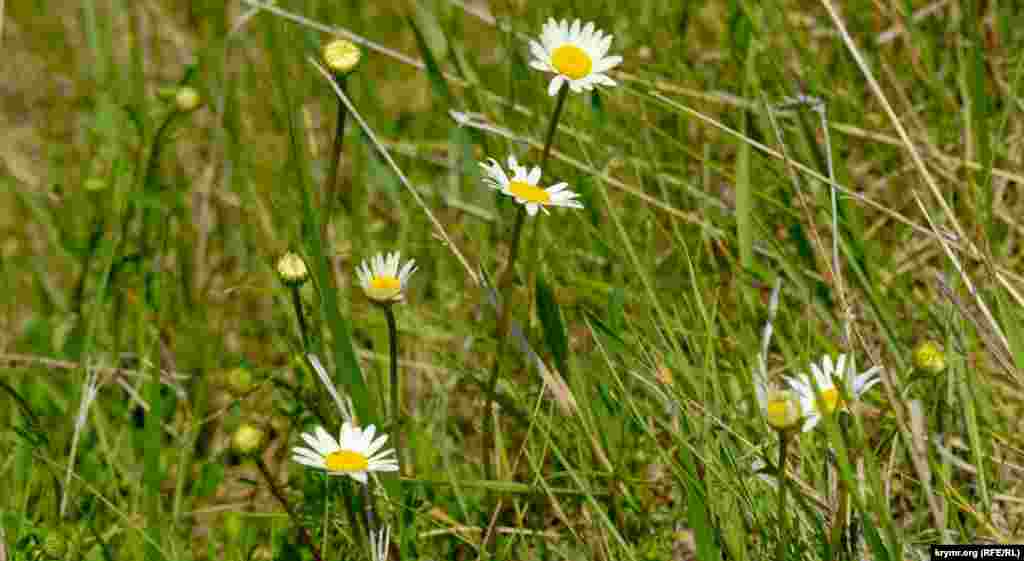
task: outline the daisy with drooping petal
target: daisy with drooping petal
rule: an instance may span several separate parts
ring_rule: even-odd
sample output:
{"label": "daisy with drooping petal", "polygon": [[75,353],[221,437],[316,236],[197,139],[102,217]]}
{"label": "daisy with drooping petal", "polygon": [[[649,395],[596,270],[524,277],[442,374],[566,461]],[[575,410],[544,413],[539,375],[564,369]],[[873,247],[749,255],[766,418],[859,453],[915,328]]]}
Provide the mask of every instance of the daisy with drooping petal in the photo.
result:
{"label": "daisy with drooping petal", "polygon": [[[804,433],[814,428],[823,416],[843,407],[843,390],[855,400],[880,381],[879,375],[880,367],[875,366],[860,374],[855,374],[852,362],[847,363],[847,354],[840,354],[835,364],[829,355],[824,356],[820,364],[810,363],[811,374],[789,379],[789,385],[799,395],[807,414],[803,429]],[[815,395],[815,384],[820,394],[821,400],[820,407]],[[836,384],[842,384],[842,389]]]}
{"label": "daisy with drooping petal", "polygon": [[545,24],[539,42],[533,39],[530,43],[531,53],[534,57],[530,64],[535,69],[556,74],[549,84],[548,93],[553,97],[565,83],[575,93],[591,89],[597,84],[614,87],[617,83],[605,73],[623,61],[621,56],[606,56],[613,37],[595,28],[594,22],[589,22],[584,25],[578,19],[569,24],[568,20],[557,21],[550,17]]}
{"label": "daisy with drooping petal", "polygon": [[535,165],[530,171],[526,166],[520,166],[514,156],[509,156],[507,163],[512,174],[511,178],[495,159],[489,158],[487,162],[479,162],[486,175],[484,179],[489,186],[515,198],[517,203],[525,205],[527,211],[530,216],[536,215],[538,209],[542,209],[547,213],[546,207],[551,206],[574,208],[583,208],[582,203],[576,199],[579,195],[567,189],[568,185],[564,182],[545,188],[538,186],[541,176],[541,169]]}
{"label": "daisy with drooping petal", "polygon": [[367,483],[369,472],[389,472],[398,470],[397,459],[393,458],[394,448],[381,451],[388,438],[385,434],[374,439],[376,427],[372,424],[364,430],[346,421],[340,432],[339,440],[335,440],[326,430],[318,426],[313,433],[302,433],[301,437],[310,447],[293,447],[293,460],[301,464],[326,471],[330,475],[347,475],[362,483]]}
{"label": "daisy with drooping petal", "polygon": [[416,271],[415,260],[411,259],[399,269],[400,257],[400,251],[386,255],[382,253],[376,255],[368,261],[363,261],[357,269],[357,274],[362,288],[367,297],[378,303],[387,304],[403,300],[405,290],[409,277]]}

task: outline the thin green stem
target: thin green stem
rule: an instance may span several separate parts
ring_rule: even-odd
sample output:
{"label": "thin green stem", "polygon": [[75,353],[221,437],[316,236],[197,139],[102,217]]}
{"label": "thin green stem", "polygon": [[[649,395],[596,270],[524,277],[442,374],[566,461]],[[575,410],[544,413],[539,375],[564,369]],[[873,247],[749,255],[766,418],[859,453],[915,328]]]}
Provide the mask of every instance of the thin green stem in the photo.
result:
{"label": "thin green stem", "polygon": [[303,541],[310,550],[313,556],[316,561],[322,561],[320,550],[313,541],[307,529],[301,523],[291,506],[287,501],[282,491],[277,485],[268,468],[261,457],[257,455],[254,458],[260,471],[267,482],[272,492],[284,509],[288,515],[298,527]]}
{"label": "thin green stem", "polygon": [[[500,373],[501,359],[504,348],[504,337],[500,337],[498,343],[497,354],[492,366],[491,375],[487,387],[487,404],[485,408],[485,423],[489,423],[490,427],[490,432],[494,439],[492,440],[485,439],[487,445],[485,448],[486,459],[485,464],[485,479],[494,481],[496,473],[496,457],[497,420],[493,411],[497,381]],[[505,314],[503,312],[499,314],[499,322],[501,316]]]}
{"label": "thin green stem", "polygon": [[786,511],[787,494],[786,469],[785,467],[787,458],[788,442],[788,433],[784,431],[779,431],[779,444],[780,448],[779,453],[778,471],[779,493],[778,508],[779,536],[777,546],[777,553],[776,557],[778,561],[785,561],[786,542],[789,538],[787,530],[788,522],[788,515]]}
{"label": "thin green stem", "polygon": [[391,431],[395,439],[396,455],[399,459],[400,469],[408,473],[405,467],[407,463],[403,455],[404,448],[403,427],[403,419],[400,395],[400,384],[398,364],[398,333],[396,320],[392,304],[383,305],[387,321],[389,337],[390,353],[390,390],[391,412]]}
{"label": "thin green stem", "polygon": [[[510,324],[510,305],[498,299],[497,336],[498,346],[488,385],[487,402],[485,409],[487,420],[491,425],[491,433],[496,440],[498,431],[497,420],[493,410],[497,381],[500,373],[501,363]],[[520,240],[526,215],[525,205],[519,205],[513,229],[509,257],[504,270],[497,276],[498,298],[511,283],[519,252]],[[541,160],[540,167],[543,171],[549,157],[559,119],[569,90],[567,85],[563,84],[558,93],[555,108],[550,121]],[[485,474],[488,479],[493,479],[496,472],[495,466],[497,445],[495,439],[485,461]]]}
{"label": "thin green stem", "polygon": [[[346,119],[348,111],[346,106],[339,97],[338,104],[336,126],[331,155],[330,166],[325,185],[324,193],[326,198],[324,206],[326,212],[322,227],[323,231],[321,235],[322,240],[326,238],[326,228],[335,207],[335,202],[338,197],[338,190],[337,183],[343,146]],[[346,77],[342,76],[337,78],[337,82],[340,89],[347,93]],[[347,196],[340,199],[346,212],[351,212],[351,205]]]}
{"label": "thin green stem", "polygon": [[497,286],[500,291],[510,285],[514,272],[514,266],[519,254],[519,243],[526,214],[525,205],[519,205],[512,233],[512,239],[510,249],[509,258],[503,271],[498,278]]}
{"label": "thin green stem", "polygon": [[370,480],[368,479],[366,483],[361,483],[361,488],[363,496],[365,518],[366,518],[367,529],[370,536],[374,536],[376,534],[375,511],[373,498],[369,488]]}
{"label": "thin green stem", "polygon": [[[175,109],[170,112],[158,128],[155,134],[143,178],[142,191],[148,195],[155,177],[161,151],[163,138],[175,118],[180,112]],[[143,203],[144,207],[141,218],[140,254],[145,257],[149,250],[149,243],[148,236],[150,216],[153,206],[144,198]],[[124,222],[127,226],[128,219]]]}
{"label": "thin green stem", "polygon": [[299,285],[291,285],[291,289],[293,305],[297,318],[303,345],[304,352],[310,352],[310,345],[307,325],[305,321]]}
{"label": "thin green stem", "polygon": [[565,100],[569,91],[568,85],[564,82],[559,91],[554,112],[550,121],[540,165],[542,171],[546,170],[546,165],[550,152],[557,127],[558,122],[563,109]]}

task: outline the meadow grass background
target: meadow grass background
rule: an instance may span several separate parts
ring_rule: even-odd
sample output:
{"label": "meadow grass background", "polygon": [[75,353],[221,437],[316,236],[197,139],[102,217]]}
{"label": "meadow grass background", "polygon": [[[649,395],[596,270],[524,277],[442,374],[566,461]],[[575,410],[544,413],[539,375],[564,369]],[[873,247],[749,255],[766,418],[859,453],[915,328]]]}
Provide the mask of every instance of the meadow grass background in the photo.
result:
{"label": "meadow grass background", "polygon": [[[0,86],[0,292],[0,560],[54,557],[98,559],[300,559],[310,554],[252,461],[230,453],[230,437],[243,422],[263,427],[270,438],[261,456],[327,559],[366,559],[363,534],[344,513],[351,482],[325,478],[289,460],[299,433],[323,422],[335,434],[341,418],[306,363],[289,291],[277,278],[273,263],[288,248],[303,254],[315,278],[301,290],[315,351],[367,421],[388,429],[388,327],[355,283],[355,265],[379,251],[400,250],[421,266],[397,315],[406,413],[404,475],[383,474],[374,499],[403,559],[739,560],[836,558],[919,559],[932,543],[1024,542],[1024,334],[1021,137],[1024,7],[995,1],[632,1],[416,0],[388,2],[279,1],[265,10],[248,1],[9,0],[0,4],[4,77]],[[509,344],[495,393],[499,432],[492,434],[484,409],[497,350],[495,313],[477,279],[491,278],[506,260],[516,204],[484,186],[477,162],[488,156],[538,163],[554,101],[546,92],[549,78],[529,68],[528,43],[548,17],[590,20],[615,36],[611,51],[625,59],[611,74],[620,86],[568,98],[543,182],[567,181],[586,206],[527,219],[514,283],[501,296],[545,368]],[[788,530],[780,532],[776,487],[755,475],[752,462],[776,460],[779,440],[760,417],[751,380],[775,284],[782,286],[768,364],[773,379],[804,372],[825,354],[849,353],[861,368],[884,366],[883,382],[847,413],[790,443]],[[312,63],[334,27],[374,43],[346,86],[355,106],[448,236],[450,245],[350,115],[334,212],[327,212],[325,184],[338,100]],[[946,369],[936,374],[914,367],[913,348],[928,339],[945,349]],[[183,114],[162,94],[185,84],[200,91],[202,107]],[[844,540],[832,537],[842,487],[855,490]],[[90,375],[100,384],[74,445],[76,422]],[[473,112],[491,131],[456,124],[448,111]],[[496,472],[488,479],[484,454],[496,448]],[[829,163],[839,190],[834,228]],[[253,373],[250,385],[231,376],[239,366]],[[789,105],[803,94],[822,103]]]}

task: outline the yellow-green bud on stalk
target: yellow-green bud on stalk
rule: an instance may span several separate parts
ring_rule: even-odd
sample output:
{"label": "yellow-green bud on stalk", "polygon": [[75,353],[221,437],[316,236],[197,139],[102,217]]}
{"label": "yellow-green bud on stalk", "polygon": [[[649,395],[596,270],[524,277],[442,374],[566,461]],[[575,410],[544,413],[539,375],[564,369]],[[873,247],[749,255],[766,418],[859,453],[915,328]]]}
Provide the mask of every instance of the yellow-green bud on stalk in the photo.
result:
{"label": "yellow-green bud on stalk", "polygon": [[944,351],[941,346],[934,342],[929,340],[919,344],[913,349],[912,359],[914,366],[918,369],[931,374],[937,374],[943,371],[946,367],[946,359]]}
{"label": "yellow-green bud on stalk", "polygon": [[238,427],[233,436],[232,441],[232,447],[233,451],[240,455],[249,455],[257,453],[262,449],[266,435],[263,430],[250,424],[246,423]]}
{"label": "yellow-green bud on stalk", "polygon": [[189,112],[198,108],[201,104],[201,98],[197,90],[189,86],[183,86],[176,91],[174,98],[175,104],[178,110],[182,112]]}
{"label": "yellow-green bud on stalk", "polygon": [[796,394],[788,390],[772,390],[767,394],[765,409],[766,420],[771,427],[779,431],[786,431],[796,427],[802,416],[801,404]]}
{"label": "yellow-green bud on stalk", "polygon": [[305,283],[309,276],[309,271],[304,261],[298,254],[289,251],[279,258],[276,266],[279,277],[284,284],[291,286],[300,286]]}
{"label": "yellow-green bud on stalk", "polygon": [[361,60],[362,56],[361,50],[357,45],[346,39],[334,39],[325,45],[322,50],[322,56],[329,69],[336,74],[343,76],[353,72]]}
{"label": "yellow-green bud on stalk", "polygon": [[231,370],[227,373],[226,380],[228,390],[236,397],[242,396],[250,392],[254,386],[254,381],[253,376],[250,370],[241,366]]}
{"label": "yellow-green bud on stalk", "polygon": [[102,191],[106,189],[108,185],[106,181],[102,178],[96,177],[91,177],[86,179],[83,185],[85,190],[91,192],[97,192]]}

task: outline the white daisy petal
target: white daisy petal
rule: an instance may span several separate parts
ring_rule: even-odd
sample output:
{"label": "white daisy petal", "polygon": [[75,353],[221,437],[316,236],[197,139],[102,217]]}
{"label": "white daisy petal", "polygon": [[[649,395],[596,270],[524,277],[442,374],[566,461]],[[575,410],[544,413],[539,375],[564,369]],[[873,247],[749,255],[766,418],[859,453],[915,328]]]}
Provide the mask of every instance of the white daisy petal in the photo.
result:
{"label": "white daisy petal", "polygon": [[549,96],[553,96],[557,94],[562,85],[567,79],[563,75],[559,74],[552,79],[549,85],[548,92]]}
{"label": "white daisy petal", "polygon": [[300,464],[313,468],[324,469],[324,466],[322,460],[318,460],[310,459],[305,457],[293,456],[293,461]]}

